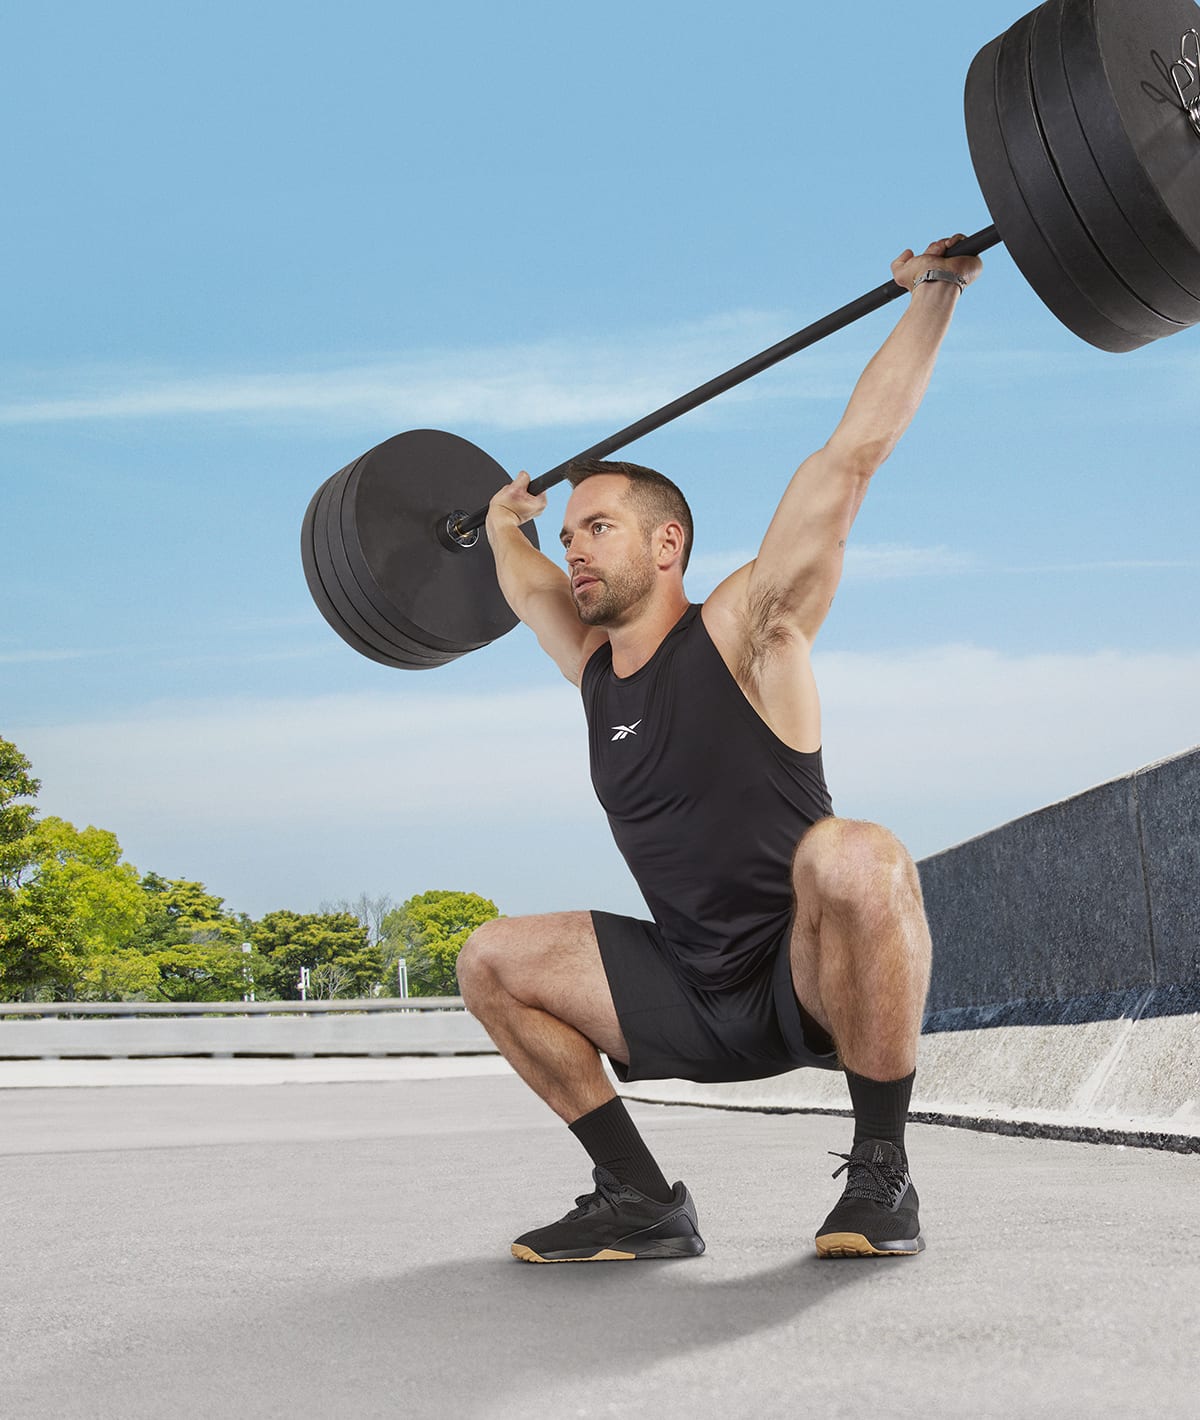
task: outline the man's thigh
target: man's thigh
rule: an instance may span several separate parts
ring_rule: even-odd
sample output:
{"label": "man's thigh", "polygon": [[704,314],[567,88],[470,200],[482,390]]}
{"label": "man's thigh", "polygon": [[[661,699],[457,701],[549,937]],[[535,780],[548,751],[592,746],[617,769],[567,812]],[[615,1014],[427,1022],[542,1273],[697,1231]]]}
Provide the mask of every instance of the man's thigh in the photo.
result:
{"label": "man's thigh", "polygon": [[483,971],[500,984],[505,992],[523,1005],[539,1009],[577,1029],[604,1053],[625,1062],[628,1050],[616,1013],[590,912],[580,911],[494,919],[475,931],[460,955],[460,981],[466,995],[474,973]]}

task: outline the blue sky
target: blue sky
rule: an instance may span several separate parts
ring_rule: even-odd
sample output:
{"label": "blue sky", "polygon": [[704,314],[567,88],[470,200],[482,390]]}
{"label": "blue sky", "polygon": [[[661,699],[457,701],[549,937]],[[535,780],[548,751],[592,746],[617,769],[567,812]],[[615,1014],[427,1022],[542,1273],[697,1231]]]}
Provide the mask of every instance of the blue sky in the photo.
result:
{"label": "blue sky", "polygon": [[[298,554],[298,524],[314,488],[360,452],[406,427],[445,427],[476,441],[510,470],[540,471],[883,280],[898,249],[990,221],[967,157],[960,93],[970,58],[1019,14],[990,0],[934,24],[867,0],[850,26],[834,6],[550,5],[106,5],[15,6],[4,27],[13,63],[0,98],[10,142],[0,400],[3,733],[33,757],[45,811],[114,829],[138,868],[197,879],[250,913],[356,895],[460,887],[488,893],[509,913],[587,906],[637,911],[639,901],[590,794],[578,703],[524,630],[431,674],[391,671],[356,656],[328,630],[307,595]],[[1200,565],[1194,432],[1200,333],[1190,331],[1123,357],[1086,347],[1043,308],[1001,247],[965,297],[919,420],[875,482],[855,530],[846,578],[818,647],[830,785],[838,811],[889,823],[919,856],[1200,740]],[[790,472],[834,427],[856,376],[899,313],[894,305],[630,448],[685,486],[697,516],[694,599],[753,550]]]}

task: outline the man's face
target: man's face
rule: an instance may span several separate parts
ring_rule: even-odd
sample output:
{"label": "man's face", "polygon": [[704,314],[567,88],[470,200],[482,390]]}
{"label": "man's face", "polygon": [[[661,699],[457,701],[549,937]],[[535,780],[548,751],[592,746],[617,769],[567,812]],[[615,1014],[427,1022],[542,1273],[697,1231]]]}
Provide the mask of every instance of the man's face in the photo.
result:
{"label": "man's face", "polygon": [[561,537],[571,582],[571,592],[580,620],[591,626],[612,626],[621,624],[628,612],[647,596],[655,584],[656,571],[648,539],[641,529],[635,510],[627,496],[629,481],[624,476],[603,474],[587,478],[573,492],[566,509]]}

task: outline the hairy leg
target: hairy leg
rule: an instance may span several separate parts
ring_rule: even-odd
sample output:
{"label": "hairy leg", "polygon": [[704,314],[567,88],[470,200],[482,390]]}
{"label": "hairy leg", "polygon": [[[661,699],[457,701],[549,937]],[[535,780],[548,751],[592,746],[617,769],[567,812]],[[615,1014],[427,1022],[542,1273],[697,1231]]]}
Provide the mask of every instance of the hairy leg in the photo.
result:
{"label": "hairy leg", "polygon": [[842,1065],[856,1074],[882,1081],[896,1080],[913,1072],[930,969],[931,945],[916,868],[906,850],[888,830],[870,823],[832,818],[816,823],[799,843],[792,866],[796,908],[791,945],[792,976],[799,1001],[834,1038]]}
{"label": "hairy leg", "polygon": [[479,1020],[515,1071],[568,1124],[616,1097],[600,1061],[599,1051],[626,1063],[629,1051],[618,1022],[589,912],[570,912],[520,918],[498,918],[484,924],[469,937],[458,958],[458,977],[466,1008]]}

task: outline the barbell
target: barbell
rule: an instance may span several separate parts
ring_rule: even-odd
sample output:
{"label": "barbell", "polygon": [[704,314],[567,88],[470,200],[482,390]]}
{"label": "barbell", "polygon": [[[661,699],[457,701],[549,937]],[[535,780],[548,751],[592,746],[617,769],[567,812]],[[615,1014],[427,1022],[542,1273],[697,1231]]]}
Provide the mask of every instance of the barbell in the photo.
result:
{"label": "barbell", "polygon": [[[1068,329],[1102,351],[1127,352],[1200,322],[1200,8],[1191,0],[1047,0],[978,52],[966,79],[964,109],[971,160],[993,224],[960,242],[950,254],[976,254],[1002,242],[1037,295]],[[511,479],[483,449],[449,432],[416,429],[384,441],[332,476],[315,493],[302,520],[301,557],[310,592],[330,627],[356,651],[382,664],[416,670],[442,665],[503,635],[517,623],[499,588],[488,540],[480,533],[491,497]],[[906,293],[891,280],[565,461],[531,482],[538,494],[565,479],[572,462],[605,457]],[[538,546],[531,521],[521,531]]]}

